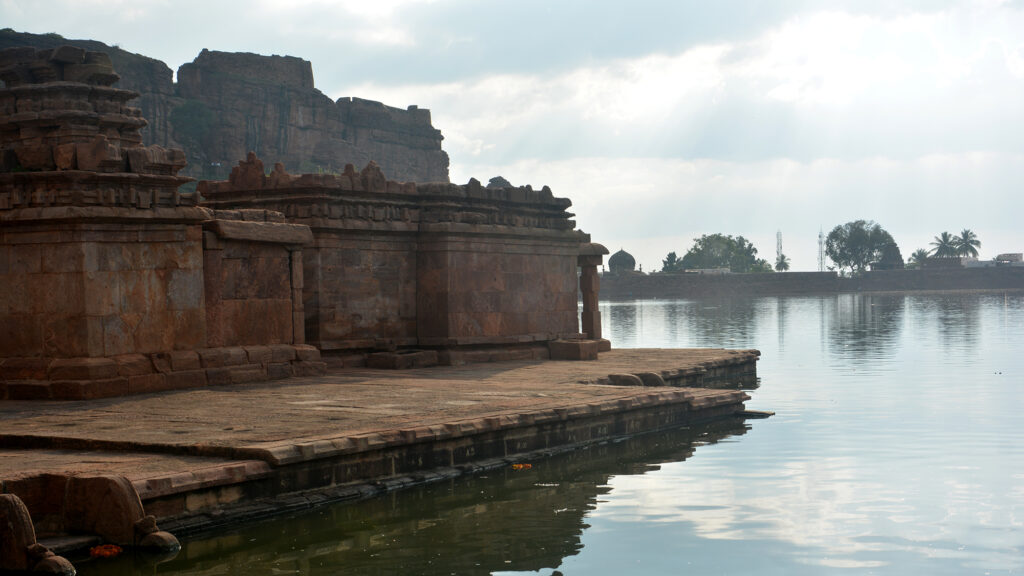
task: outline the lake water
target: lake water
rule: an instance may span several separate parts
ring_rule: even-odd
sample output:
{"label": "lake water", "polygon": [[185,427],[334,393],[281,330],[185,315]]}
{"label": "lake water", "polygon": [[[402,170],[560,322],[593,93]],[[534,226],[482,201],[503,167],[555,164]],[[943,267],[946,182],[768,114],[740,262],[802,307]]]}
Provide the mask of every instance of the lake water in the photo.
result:
{"label": "lake water", "polygon": [[672,574],[1008,574],[1024,572],[1024,362],[1024,294],[948,294],[944,295],[851,295],[752,299],[726,302],[668,301],[601,303],[604,331],[617,347],[721,347],[761,349],[760,386],[751,392],[750,409],[776,411],[774,418],[653,434],[533,462],[532,470],[505,469],[393,494],[363,503],[334,506],[228,533],[186,541],[178,557],[154,567],[132,558],[79,563],[80,574],[503,574],[579,575]]}

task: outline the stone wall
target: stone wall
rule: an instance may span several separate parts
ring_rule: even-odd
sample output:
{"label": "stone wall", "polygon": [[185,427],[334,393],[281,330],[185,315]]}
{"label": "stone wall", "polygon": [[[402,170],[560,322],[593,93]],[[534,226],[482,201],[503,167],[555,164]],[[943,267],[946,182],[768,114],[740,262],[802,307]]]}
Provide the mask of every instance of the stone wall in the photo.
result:
{"label": "stone wall", "polygon": [[390,177],[400,180],[448,182],[449,159],[441,147],[443,135],[431,125],[430,111],[413,106],[403,109],[357,98],[342,98],[335,102],[314,87],[311,63],[299,58],[203,50],[194,61],[180,66],[177,85],[172,81],[172,71],[165,63],[90,40],[66,40],[55,34],[30,34],[0,29],[0,49],[21,46],[50,49],[67,44],[108,54],[121,77],[119,87],[139,92],[138,107],[150,124],[141,131],[144,144],[184,148],[189,164],[182,173],[199,178],[226,178],[232,164],[252,149],[262,156],[278,158],[293,171],[338,170],[347,163],[363,165],[372,160],[388,167]]}
{"label": "stone wall", "polygon": [[208,330],[207,345],[212,347],[304,343],[302,296],[303,276],[302,247],[313,240],[309,227],[284,223],[283,214],[261,210],[215,211],[214,219],[204,222],[204,247],[203,262],[206,315]]}
{"label": "stone wall", "polygon": [[626,300],[652,298],[664,299],[681,298],[718,298],[764,296],[783,296],[813,294],[831,294],[844,292],[964,290],[1024,290],[1024,267],[1006,266],[985,268],[954,268],[887,270],[871,271],[854,278],[841,278],[834,272],[802,272],[706,275],[690,274],[606,274],[602,276],[601,298],[605,300]]}
{"label": "stone wall", "polygon": [[838,275],[834,272],[787,272],[783,273],[742,274],[665,274],[661,273],[648,275],[640,273],[603,274],[601,280],[601,298],[605,300],[626,300],[652,298],[666,299],[673,298],[709,298],[772,295],[793,295],[834,292],[838,290]]}
{"label": "stone wall", "polygon": [[[39,211],[47,217],[36,222],[1,218],[5,228],[0,233],[0,317],[0,348],[5,356],[28,357],[98,357],[204,347],[206,330],[202,288],[203,266],[201,235],[196,211],[177,216],[183,221],[163,223],[132,221],[106,222],[73,217],[70,210]],[[114,218],[118,211],[109,209],[103,216]],[[191,224],[183,217],[194,216]]]}
{"label": "stone wall", "polygon": [[514,238],[468,234],[458,230],[440,230],[433,229],[420,235],[418,245],[418,267],[416,279],[417,337],[422,346],[452,346],[484,344],[514,344],[524,342],[541,342],[579,332],[577,303],[578,285],[576,270],[579,247],[556,235]]}
{"label": "stone wall", "polygon": [[536,192],[529,187],[487,189],[474,180],[466,185],[401,183],[387,179],[374,162],[358,172],[350,165],[340,174],[289,175],[280,163],[267,175],[262,162],[252,153],[233,170],[229,181],[199,183],[205,204],[216,209],[260,208],[283,212],[289,222],[308,225],[313,231],[314,243],[303,251],[306,340],[324,351],[362,354],[373,351],[415,347],[439,349],[474,346],[514,346],[540,344],[579,333],[576,267],[581,245],[590,238],[574,229],[567,199],[555,198],[547,188]]}

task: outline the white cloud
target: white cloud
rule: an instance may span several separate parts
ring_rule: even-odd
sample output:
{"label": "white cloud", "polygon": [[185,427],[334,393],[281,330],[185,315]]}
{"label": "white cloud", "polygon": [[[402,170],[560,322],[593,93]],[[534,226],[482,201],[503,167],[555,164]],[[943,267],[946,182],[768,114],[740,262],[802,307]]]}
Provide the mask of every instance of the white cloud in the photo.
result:
{"label": "white cloud", "polygon": [[[705,40],[678,42],[658,24],[629,46],[594,42],[587,31],[617,32],[620,27],[601,22],[602,10],[584,16],[561,14],[567,44],[528,42],[494,60],[504,30],[476,30],[478,23],[522,16],[513,9],[425,0],[259,2],[242,11],[227,3],[208,4],[208,18],[185,30],[203,39],[160,45],[174,57],[144,49],[152,33],[143,27],[108,26],[113,8],[89,5],[98,38],[176,63],[193,58],[200,48],[291,54],[311,59],[319,88],[331,96],[354,95],[401,107],[414,104],[430,109],[451,159],[453,181],[502,175],[516,183],[547,184],[574,201],[579,225],[600,241],[632,251],[649,271],[670,251],[684,252],[696,235],[714,232],[745,235],[771,260],[776,230],[783,230],[785,250],[799,270],[816,266],[817,231],[856,218],[875,219],[894,234],[905,256],[943,230],[975,229],[983,240],[983,254],[1024,249],[1011,215],[1024,209],[1016,194],[1024,173],[1024,51],[1024,12],[996,1],[951,2],[925,12],[854,5],[847,11],[781,9],[759,22],[703,34],[710,11],[694,9],[687,33]],[[49,22],[60,33],[87,20],[69,3],[51,19],[42,19],[40,3],[1,3],[5,21]],[[178,22],[182,11],[202,10],[196,5],[141,2],[132,3],[152,22]],[[524,66],[538,58],[558,65]],[[397,85],[394,77],[417,78]]]}

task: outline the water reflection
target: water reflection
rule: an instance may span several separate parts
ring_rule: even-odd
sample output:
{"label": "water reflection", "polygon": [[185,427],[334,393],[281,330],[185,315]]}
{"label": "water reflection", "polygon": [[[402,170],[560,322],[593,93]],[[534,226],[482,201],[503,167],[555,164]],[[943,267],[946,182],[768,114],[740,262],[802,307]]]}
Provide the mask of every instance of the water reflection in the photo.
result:
{"label": "water reflection", "polygon": [[[817,347],[842,363],[865,366],[890,359],[897,354],[907,306],[906,297],[853,294],[845,294],[828,297],[778,298],[748,298],[728,300],[676,301],[649,301],[602,303],[603,330],[616,347],[726,347],[730,348],[763,347],[765,338],[772,338],[780,351],[784,350],[787,336],[792,337],[795,330],[805,333],[815,330],[815,326],[807,323],[807,311],[814,310],[817,316]],[[969,325],[957,324],[969,311],[964,302],[956,301],[939,309],[951,326],[973,333]],[[801,325],[795,329],[790,326],[789,317],[795,313],[801,317]]]}
{"label": "water reflection", "polygon": [[983,302],[998,302],[997,298],[990,295],[970,293],[955,293],[932,297],[911,297],[912,303],[926,322],[932,323],[934,329],[940,336],[943,345],[972,349],[976,347],[981,329],[981,318],[980,309]]}
{"label": "water reflection", "polygon": [[[612,489],[609,483],[619,476],[641,475],[658,470],[663,462],[681,462],[693,456],[695,448],[747,432],[742,421],[727,421],[691,430],[673,430],[601,445],[536,462],[531,470],[519,471],[505,468],[482,475],[395,493],[365,502],[332,506],[307,514],[224,535],[186,540],[178,557],[159,566],[159,573],[183,575],[233,574],[338,574],[369,575],[418,574],[422,575],[487,574],[502,570],[529,571],[559,568],[565,559],[581,552],[581,536],[589,526],[587,518]],[[117,561],[79,563],[79,574],[139,574],[147,572],[128,558]]]}
{"label": "water reflection", "polygon": [[829,350],[834,357],[848,363],[854,363],[862,366],[883,361],[894,356],[898,350],[896,343],[900,335],[905,307],[905,296],[884,296],[849,294],[836,296],[832,303],[831,309],[823,309],[828,335]]}

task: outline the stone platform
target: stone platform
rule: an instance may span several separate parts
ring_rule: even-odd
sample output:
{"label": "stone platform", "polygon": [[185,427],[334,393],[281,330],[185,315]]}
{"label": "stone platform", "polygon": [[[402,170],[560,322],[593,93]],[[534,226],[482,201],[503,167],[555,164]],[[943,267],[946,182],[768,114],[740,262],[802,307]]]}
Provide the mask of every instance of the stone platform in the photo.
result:
{"label": "stone platform", "polygon": [[[748,396],[738,389],[716,389],[711,386],[753,381],[756,377],[757,350],[694,349],[690,350],[612,350],[595,361],[507,362],[397,371],[358,368],[335,370],[328,375],[86,401],[0,401],[0,491],[18,494],[31,509],[46,506],[47,477],[103,474],[126,477],[138,491],[147,513],[155,515],[167,530],[187,532],[332,499],[354,498],[413,483],[448,476],[611,438],[739,415]],[[45,530],[32,511],[39,533]]]}

